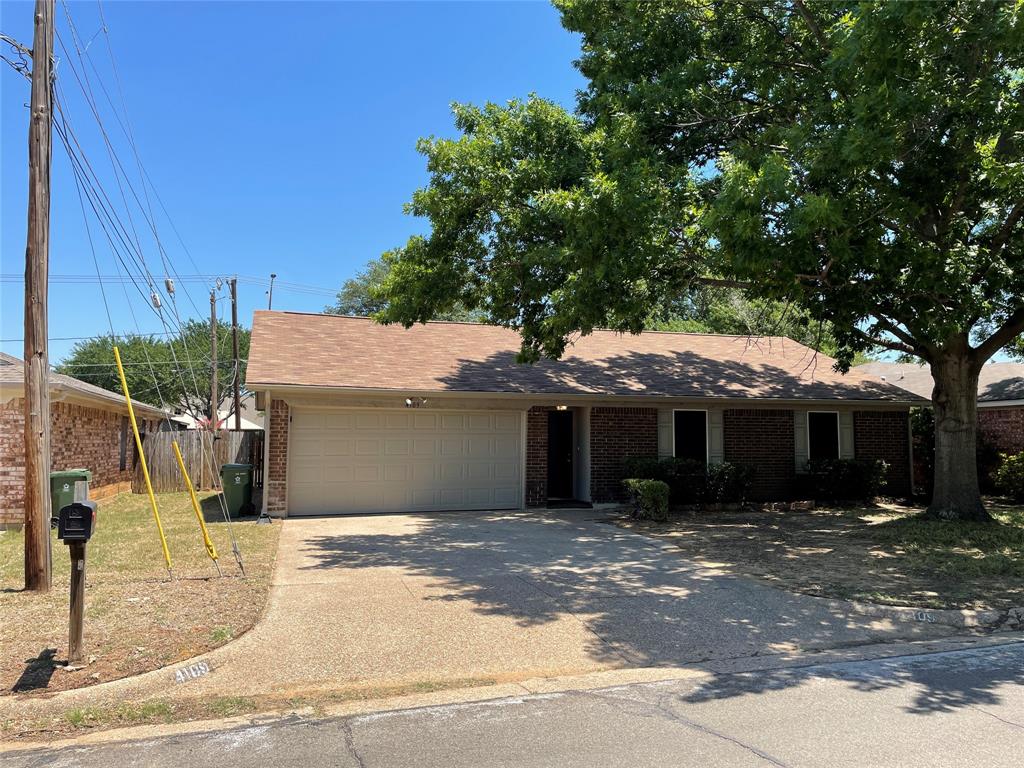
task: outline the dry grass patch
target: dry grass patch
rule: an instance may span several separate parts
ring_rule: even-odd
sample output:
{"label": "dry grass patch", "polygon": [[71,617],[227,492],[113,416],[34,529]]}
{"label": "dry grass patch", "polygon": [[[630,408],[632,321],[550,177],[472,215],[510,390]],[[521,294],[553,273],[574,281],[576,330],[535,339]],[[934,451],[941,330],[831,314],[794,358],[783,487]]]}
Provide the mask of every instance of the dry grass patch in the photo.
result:
{"label": "dry grass patch", "polygon": [[88,546],[85,627],[85,648],[89,663],[77,672],[60,668],[66,658],[70,563],[66,546],[53,538],[53,591],[44,595],[23,592],[23,532],[7,531],[0,535],[0,693],[61,691],[149,671],[200,654],[240,636],[258,620],[266,600],[280,525],[257,525],[252,517],[232,523],[247,573],[243,579],[234,560],[226,524],[215,513],[214,494],[203,494],[210,533],[217,549],[223,576],[218,575],[202,544],[199,529],[186,494],[159,494],[158,502],[173,562],[174,579],[169,582],[147,496],[126,493],[99,504],[97,531]]}
{"label": "dry grass patch", "polygon": [[792,591],[819,596],[898,605],[938,608],[1001,609],[1024,605],[1024,507],[990,500],[989,508],[997,519],[996,525],[926,521],[920,518],[921,508],[888,503],[851,509],[823,509],[795,512],[715,512],[677,518],[663,524],[622,520],[620,525],[675,542],[687,558],[715,564],[737,574],[756,577]]}

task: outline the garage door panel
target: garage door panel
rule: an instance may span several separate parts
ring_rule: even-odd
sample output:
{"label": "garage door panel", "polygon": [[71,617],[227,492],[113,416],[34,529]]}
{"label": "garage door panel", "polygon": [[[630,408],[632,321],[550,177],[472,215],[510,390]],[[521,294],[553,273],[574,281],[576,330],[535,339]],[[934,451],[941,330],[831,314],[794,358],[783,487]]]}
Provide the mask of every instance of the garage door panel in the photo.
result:
{"label": "garage door panel", "polygon": [[296,408],[292,412],[289,460],[289,515],[507,508],[518,508],[521,503],[521,414],[477,411],[439,412],[384,410],[320,411]]}

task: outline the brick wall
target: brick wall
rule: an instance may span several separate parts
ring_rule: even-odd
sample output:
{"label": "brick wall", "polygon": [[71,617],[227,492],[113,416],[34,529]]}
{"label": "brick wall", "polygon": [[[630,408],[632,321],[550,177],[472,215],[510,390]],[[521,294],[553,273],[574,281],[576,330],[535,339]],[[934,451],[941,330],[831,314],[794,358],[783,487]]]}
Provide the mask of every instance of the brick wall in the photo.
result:
{"label": "brick wall", "polygon": [[624,496],[621,482],[624,476],[624,459],[630,456],[658,457],[658,445],[657,410],[653,408],[624,408],[594,407],[591,411],[590,429],[591,433],[591,497],[596,504],[621,500]]}
{"label": "brick wall", "polygon": [[548,413],[553,407],[536,406],[530,409],[527,415],[526,462],[525,474],[526,490],[526,506],[545,506],[547,498],[547,481]]}
{"label": "brick wall", "polygon": [[756,469],[751,490],[751,497],[756,500],[775,500],[788,498],[794,492],[795,468],[795,443],[793,411],[770,409],[732,409],[723,411],[723,438],[724,458],[727,462],[750,465]]}
{"label": "brick wall", "polygon": [[910,493],[909,446],[908,425],[909,413],[899,411],[856,411],[853,416],[854,432],[854,454],[856,459],[882,459],[889,464],[886,486],[884,492],[891,495],[906,495]]}
{"label": "brick wall", "polygon": [[280,514],[286,512],[287,506],[287,461],[289,418],[289,407],[284,401],[275,399],[271,403],[268,442],[265,448],[268,455],[267,477],[265,479],[265,492],[267,496],[267,509],[269,514]]}
{"label": "brick wall", "polygon": [[[125,470],[120,470],[120,450],[123,413],[58,401],[51,403],[51,469],[55,471],[82,468],[91,470],[90,498],[101,499],[130,488],[135,454],[134,442],[129,427]],[[18,398],[0,406],[0,525],[24,522],[24,399]]]}
{"label": "brick wall", "polygon": [[1024,450],[1024,406],[1000,408],[978,408],[978,435],[979,443],[989,446],[996,452],[1005,453],[1016,453]]}

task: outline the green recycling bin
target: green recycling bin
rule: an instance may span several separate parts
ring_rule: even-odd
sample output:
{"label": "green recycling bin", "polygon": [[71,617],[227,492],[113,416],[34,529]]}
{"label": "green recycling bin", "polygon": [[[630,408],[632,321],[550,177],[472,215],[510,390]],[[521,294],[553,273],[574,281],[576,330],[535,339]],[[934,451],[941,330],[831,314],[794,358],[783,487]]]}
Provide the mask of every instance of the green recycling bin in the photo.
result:
{"label": "green recycling bin", "polygon": [[51,472],[50,479],[51,515],[55,517],[63,507],[70,505],[75,501],[75,482],[83,481],[87,482],[91,481],[91,471],[83,468]]}
{"label": "green recycling bin", "polygon": [[223,464],[221,470],[221,478],[224,497],[229,513],[233,516],[237,515],[252,514],[254,510],[252,502],[252,464]]}

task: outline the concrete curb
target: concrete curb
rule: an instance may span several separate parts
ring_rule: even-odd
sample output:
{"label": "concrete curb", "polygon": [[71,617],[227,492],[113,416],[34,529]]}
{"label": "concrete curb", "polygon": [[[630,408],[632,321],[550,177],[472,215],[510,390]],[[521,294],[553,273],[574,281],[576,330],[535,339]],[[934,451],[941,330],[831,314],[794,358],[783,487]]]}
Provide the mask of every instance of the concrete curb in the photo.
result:
{"label": "concrete curb", "polygon": [[1024,629],[1024,607],[1017,607],[1001,610],[988,610],[984,611],[951,609],[933,609],[917,607],[887,605],[816,597],[816,599],[823,600],[831,609],[902,622],[936,624],[965,629],[984,628],[1002,630],[1017,630]]}

